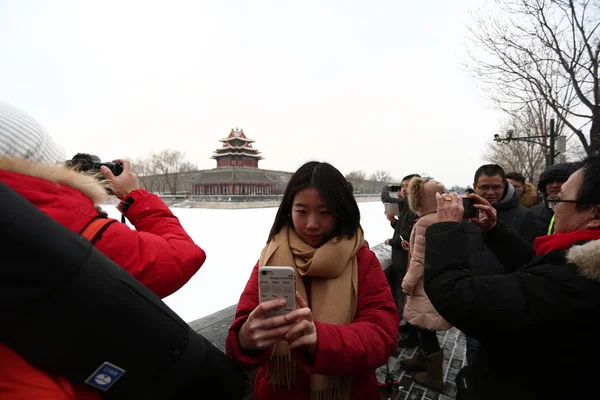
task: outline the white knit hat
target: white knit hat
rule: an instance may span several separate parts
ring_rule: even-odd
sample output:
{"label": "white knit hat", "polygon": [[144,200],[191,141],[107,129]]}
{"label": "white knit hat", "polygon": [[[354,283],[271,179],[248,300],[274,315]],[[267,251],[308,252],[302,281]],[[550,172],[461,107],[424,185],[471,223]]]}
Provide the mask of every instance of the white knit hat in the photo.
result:
{"label": "white knit hat", "polygon": [[16,108],[5,102],[0,101],[0,156],[6,156],[30,159],[42,163],[64,163],[65,159],[64,150],[57,146],[53,141],[47,132],[36,120],[26,113]]}

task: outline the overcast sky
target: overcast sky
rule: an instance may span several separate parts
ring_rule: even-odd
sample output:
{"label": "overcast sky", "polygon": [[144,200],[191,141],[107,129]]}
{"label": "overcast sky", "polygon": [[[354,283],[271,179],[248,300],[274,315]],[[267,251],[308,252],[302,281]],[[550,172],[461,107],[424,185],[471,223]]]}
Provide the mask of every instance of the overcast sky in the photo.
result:
{"label": "overcast sky", "polygon": [[77,152],[92,152],[107,160],[119,157],[139,158],[166,148],[185,150],[187,159],[204,169],[217,166],[211,155],[233,127],[242,128],[265,158],[258,166],[262,168],[293,171],[307,160],[329,161],[344,173],[360,168],[370,174],[380,168],[399,178],[407,174],[427,172],[448,186],[472,184],[474,170],[481,164],[485,145],[502,126],[503,116],[493,109],[461,64],[466,61],[465,39],[471,12],[483,4],[483,0],[383,1],[320,0],[186,1],[66,1],[0,0],[0,98],[24,110],[40,121],[70,157]]}

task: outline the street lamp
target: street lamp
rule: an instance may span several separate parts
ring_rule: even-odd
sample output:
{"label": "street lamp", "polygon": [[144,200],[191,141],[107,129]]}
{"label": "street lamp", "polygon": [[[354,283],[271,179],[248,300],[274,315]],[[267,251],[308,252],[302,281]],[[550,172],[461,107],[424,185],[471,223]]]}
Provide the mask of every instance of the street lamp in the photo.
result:
{"label": "street lamp", "polygon": [[[533,143],[541,146],[548,150],[546,161],[546,167],[553,165],[556,157],[564,152],[565,142],[563,137],[556,138],[555,131],[555,123],[554,119],[550,119],[550,131],[549,135],[521,137],[515,137],[512,129],[508,130],[504,138],[497,134],[494,135],[494,141],[500,145],[509,143],[512,141],[520,141]],[[549,137],[549,145],[532,139],[545,139]],[[559,143],[559,149],[561,152],[556,153],[555,146],[555,138]]]}

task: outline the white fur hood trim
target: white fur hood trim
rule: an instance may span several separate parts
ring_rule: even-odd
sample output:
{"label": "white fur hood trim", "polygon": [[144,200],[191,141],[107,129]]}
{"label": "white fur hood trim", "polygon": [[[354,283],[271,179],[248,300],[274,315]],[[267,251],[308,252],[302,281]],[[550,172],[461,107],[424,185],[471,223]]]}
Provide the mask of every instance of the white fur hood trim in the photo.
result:
{"label": "white fur hood trim", "polygon": [[106,191],[106,186],[97,180],[92,174],[88,174],[75,171],[66,167],[57,165],[37,163],[24,159],[18,158],[0,157],[0,170],[4,170],[40,178],[46,180],[71,187],[82,192],[93,201],[95,205],[105,204],[108,200],[108,195]]}
{"label": "white fur hood trim", "polygon": [[567,254],[567,261],[576,265],[581,273],[581,274],[590,279],[600,281],[600,240],[595,240],[585,244],[571,247]]}

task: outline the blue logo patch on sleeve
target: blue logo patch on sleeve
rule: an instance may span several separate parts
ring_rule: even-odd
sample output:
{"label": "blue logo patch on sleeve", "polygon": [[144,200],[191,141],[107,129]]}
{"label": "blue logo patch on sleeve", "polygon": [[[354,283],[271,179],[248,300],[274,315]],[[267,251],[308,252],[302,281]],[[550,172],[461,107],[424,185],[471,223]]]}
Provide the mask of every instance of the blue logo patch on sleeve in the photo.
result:
{"label": "blue logo patch on sleeve", "polygon": [[87,379],[85,383],[93,387],[103,391],[106,391],[112,387],[115,383],[126,371],[120,368],[115,365],[108,362],[105,362],[93,372]]}

